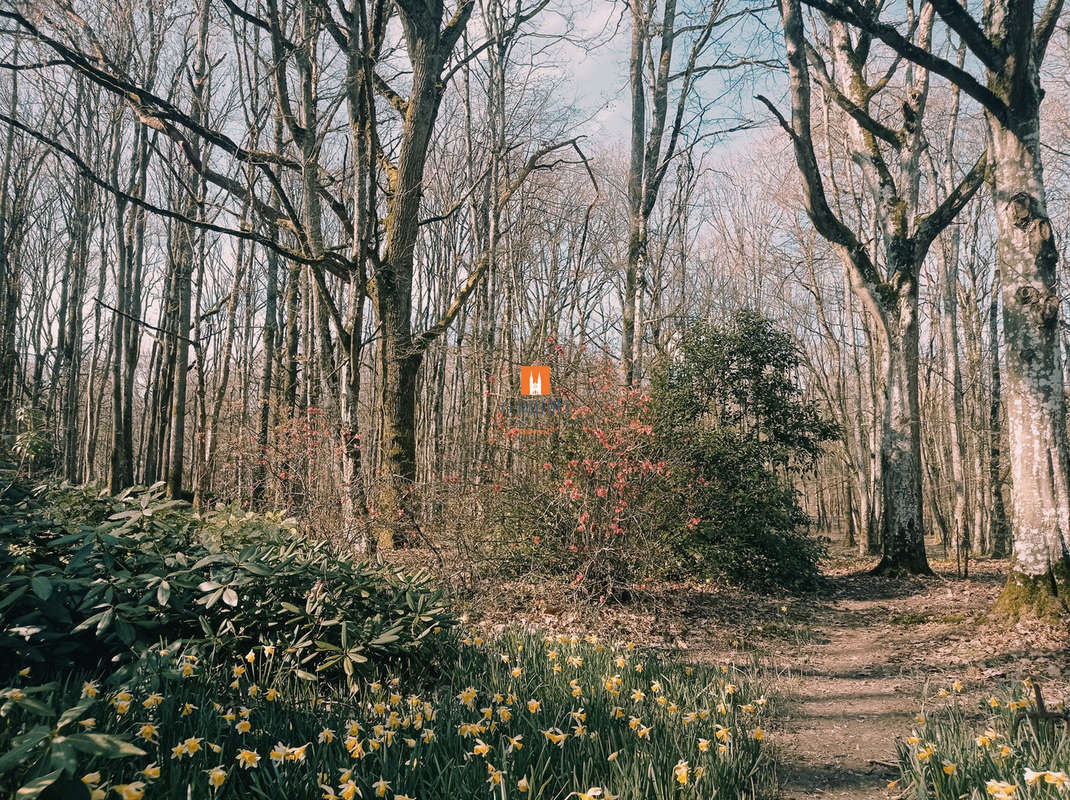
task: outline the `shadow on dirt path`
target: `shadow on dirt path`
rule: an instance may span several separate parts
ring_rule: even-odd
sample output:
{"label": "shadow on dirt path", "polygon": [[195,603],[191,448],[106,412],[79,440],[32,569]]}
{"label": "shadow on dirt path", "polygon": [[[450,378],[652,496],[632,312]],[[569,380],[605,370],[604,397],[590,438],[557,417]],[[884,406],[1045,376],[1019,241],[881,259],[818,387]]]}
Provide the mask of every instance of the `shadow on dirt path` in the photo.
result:
{"label": "shadow on dirt path", "polygon": [[1010,629],[984,619],[1002,584],[1003,562],[979,563],[971,580],[955,579],[953,565],[935,562],[936,577],[921,579],[885,579],[872,577],[856,568],[830,574],[831,588],[826,599],[817,601],[812,609],[805,643],[769,654],[770,665],[780,676],[781,713],[775,737],[778,781],[782,798],[875,798],[889,796],[888,783],[899,775],[895,762],[895,739],[908,733],[917,715],[938,689],[961,680],[965,695],[986,696],[988,681],[1003,683],[1030,675],[1064,689],[1070,674],[1066,635],[1047,626],[1020,625]]}

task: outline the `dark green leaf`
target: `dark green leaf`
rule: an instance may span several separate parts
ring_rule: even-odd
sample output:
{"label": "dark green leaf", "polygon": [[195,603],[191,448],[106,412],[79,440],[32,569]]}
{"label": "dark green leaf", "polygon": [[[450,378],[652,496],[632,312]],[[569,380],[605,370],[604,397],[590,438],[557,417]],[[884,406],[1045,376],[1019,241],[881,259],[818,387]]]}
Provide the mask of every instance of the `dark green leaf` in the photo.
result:
{"label": "dark green leaf", "polygon": [[81,733],[70,736],[66,740],[79,750],[89,754],[109,758],[117,758],[129,756],[142,756],[146,754],[144,750],[117,736],[100,733]]}
{"label": "dark green leaf", "polygon": [[36,798],[46,789],[58,780],[62,774],[62,769],[57,769],[49,774],[39,777],[22,786],[15,794],[16,800],[29,800],[32,798]]}
{"label": "dark green leaf", "polygon": [[35,575],[31,580],[31,586],[35,595],[43,601],[47,601],[52,594],[53,588],[51,581],[47,578],[40,575]]}

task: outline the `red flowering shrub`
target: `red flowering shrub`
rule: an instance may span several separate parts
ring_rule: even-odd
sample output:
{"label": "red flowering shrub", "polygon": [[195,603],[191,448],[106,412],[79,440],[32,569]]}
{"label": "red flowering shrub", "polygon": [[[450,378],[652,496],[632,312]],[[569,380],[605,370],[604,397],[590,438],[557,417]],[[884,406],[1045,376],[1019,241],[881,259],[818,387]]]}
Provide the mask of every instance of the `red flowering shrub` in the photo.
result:
{"label": "red flowering shrub", "polygon": [[698,516],[689,508],[686,471],[666,459],[651,422],[650,398],[639,390],[614,387],[606,380],[595,380],[581,398],[573,397],[557,417],[543,421],[549,432],[525,436],[515,423],[502,432],[508,438],[521,438],[526,467],[516,471],[514,485],[503,489],[507,525],[518,541],[519,554],[535,560],[539,568],[570,576],[571,582],[592,595],[609,595],[616,586],[664,569],[664,557],[673,550],[666,532],[698,524]]}

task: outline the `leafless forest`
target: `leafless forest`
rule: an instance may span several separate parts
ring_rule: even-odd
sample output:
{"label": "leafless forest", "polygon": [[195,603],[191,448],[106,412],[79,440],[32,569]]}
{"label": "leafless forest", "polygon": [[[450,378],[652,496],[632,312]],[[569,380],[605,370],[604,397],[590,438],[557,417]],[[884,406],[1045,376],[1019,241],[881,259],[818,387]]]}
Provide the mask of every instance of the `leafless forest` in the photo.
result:
{"label": "leafless forest", "polygon": [[478,539],[490,526],[499,487],[535,464],[526,438],[502,433],[501,404],[518,398],[520,365],[551,364],[554,387],[580,404],[610,383],[643,389],[652,364],[671,355],[684,326],[753,307],[790,333],[802,356],[797,376],[807,401],[839,425],[813,466],[793,476],[815,533],[881,559],[881,569],[926,572],[925,536],[967,567],[976,555],[1016,556],[1004,603],[1043,605],[1070,592],[1070,480],[1066,443],[1067,293],[1061,280],[1070,228],[1070,31],[1062,0],[809,0],[762,4],[729,0],[337,0],[0,0],[0,421],[5,457],[18,471],[119,490],[158,482],[201,507],[285,508],[313,531],[365,552],[403,544],[441,548]]}

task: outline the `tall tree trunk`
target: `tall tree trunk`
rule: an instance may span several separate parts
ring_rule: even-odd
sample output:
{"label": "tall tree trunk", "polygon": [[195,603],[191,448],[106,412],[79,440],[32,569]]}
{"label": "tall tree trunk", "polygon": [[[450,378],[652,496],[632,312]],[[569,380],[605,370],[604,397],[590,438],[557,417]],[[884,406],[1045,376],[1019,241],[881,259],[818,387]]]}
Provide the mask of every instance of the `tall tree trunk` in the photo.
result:
{"label": "tall tree trunk", "polygon": [[[1056,270],[1059,255],[1046,209],[1039,150],[1039,120],[1036,110],[1025,111],[1011,128],[988,115],[994,165],[992,190],[998,228],[997,257],[1002,283],[1008,435],[1011,443],[1010,460],[1013,491],[1014,559],[1010,575],[996,608],[1016,615],[1026,608],[1045,615],[1070,607],[1070,515],[1064,391],[1058,334],[1059,303]],[[1034,73],[1032,93],[1040,102]]]}
{"label": "tall tree trunk", "polygon": [[622,299],[622,329],[621,360],[624,383],[631,386],[634,379],[637,334],[636,329],[640,279],[645,242],[646,217],[643,212],[643,197],[646,136],[646,88],[644,78],[644,57],[646,50],[648,22],[646,18],[647,4],[642,0],[630,0],[632,24],[632,35],[629,62],[629,78],[631,102],[630,157],[627,191],[628,221],[628,236],[625,271],[624,292]]}
{"label": "tall tree trunk", "polygon": [[991,392],[989,410],[988,466],[992,508],[989,538],[992,556],[999,558],[1009,557],[1012,550],[1011,527],[1007,518],[1003,495],[1002,455],[1001,450],[1001,374],[999,353],[998,316],[1000,292],[1000,274],[998,264],[994,270],[988,318],[991,356]]}
{"label": "tall tree trunk", "polygon": [[264,346],[259,385],[257,435],[257,449],[254,460],[251,481],[251,498],[254,506],[259,506],[264,494],[266,479],[266,461],[269,438],[273,372],[275,356],[277,301],[277,289],[279,262],[278,253],[270,249],[267,254],[265,316],[263,334]]}
{"label": "tall tree trunk", "polygon": [[882,491],[885,509],[882,533],[883,556],[876,569],[877,573],[907,571],[913,574],[930,573],[925,551],[922,511],[922,475],[918,369],[919,352],[918,305],[918,287],[916,281],[908,279],[900,289],[895,306],[885,311],[882,321],[885,334],[885,398],[884,423],[880,454]]}

